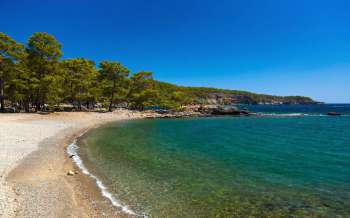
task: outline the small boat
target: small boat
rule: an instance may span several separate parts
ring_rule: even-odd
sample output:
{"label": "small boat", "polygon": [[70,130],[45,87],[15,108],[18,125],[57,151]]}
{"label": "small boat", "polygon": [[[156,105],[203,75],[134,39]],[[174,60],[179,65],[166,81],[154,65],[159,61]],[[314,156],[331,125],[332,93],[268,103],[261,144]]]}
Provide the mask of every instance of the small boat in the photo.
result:
{"label": "small boat", "polygon": [[327,115],[332,116],[340,116],[341,114],[337,112],[328,112]]}

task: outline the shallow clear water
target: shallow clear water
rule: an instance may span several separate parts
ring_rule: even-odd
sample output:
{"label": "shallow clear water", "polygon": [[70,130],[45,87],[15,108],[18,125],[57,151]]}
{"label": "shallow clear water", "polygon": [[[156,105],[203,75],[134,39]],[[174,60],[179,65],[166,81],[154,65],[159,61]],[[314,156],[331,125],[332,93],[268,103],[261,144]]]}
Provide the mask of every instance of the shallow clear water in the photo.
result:
{"label": "shallow clear water", "polygon": [[302,217],[333,217],[337,215],[344,217],[350,217],[350,117],[329,117],[307,116],[305,117],[226,117],[193,119],[143,120],[114,123],[91,131],[80,140],[81,153],[88,167],[99,176],[121,202],[130,206],[134,211],[153,217],[283,217],[287,216]]}

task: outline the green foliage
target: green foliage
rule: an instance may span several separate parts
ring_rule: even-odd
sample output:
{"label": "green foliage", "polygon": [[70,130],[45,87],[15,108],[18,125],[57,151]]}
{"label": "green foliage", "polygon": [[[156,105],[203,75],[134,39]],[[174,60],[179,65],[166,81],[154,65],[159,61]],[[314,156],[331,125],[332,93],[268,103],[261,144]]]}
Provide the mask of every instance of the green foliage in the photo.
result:
{"label": "green foliage", "polygon": [[94,104],[98,100],[99,92],[97,88],[97,79],[98,73],[95,66],[95,62],[82,58],[77,58],[75,59],[67,59],[62,61],[63,74],[64,86],[63,90],[64,92],[64,100],[66,100],[73,104],[78,104],[78,108],[81,109],[82,103],[83,102],[90,104]]}
{"label": "green foliage", "polygon": [[0,33],[0,63],[2,63],[7,60],[11,60],[13,62],[23,57],[24,53],[24,46],[18,43],[13,39],[7,35],[1,32]]}
{"label": "green foliage", "polygon": [[37,59],[38,62],[47,63],[56,62],[62,57],[63,53],[61,50],[62,49],[62,45],[57,41],[55,37],[47,33],[37,32],[39,33],[34,33],[30,38],[28,42],[28,46],[27,50],[29,55],[29,59]]}
{"label": "green foliage", "polygon": [[31,76],[36,78],[32,81],[36,83],[32,85],[35,89],[33,99],[34,97],[34,103],[36,106],[36,110],[41,109],[48,102],[53,103],[57,103],[61,100],[60,97],[60,93],[62,90],[60,87],[60,82],[64,81],[60,77],[62,72],[59,64],[59,60],[63,54],[61,50],[61,44],[52,36],[47,33],[34,33],[30,38],[28,42],[27,53],[28,53],[27,64],[28,67],[31,72]]}
{"label": "green foliage", "polygon": [[6,94],[5,90],[9,90],[9,87],[14,86],[16,82],[16,73],[17,75],[16,65],[19,60],[25,56],[24,47],[23,45],[19,44],[9,36],[1,32],[0,33],[0,110],[4,110],[4,102],[5,98],[10,96]]}
{"label": "green foliage", "polygon": [[176,102],[181,102],[182,100],[182,105],[193,104],[210,104],[209,100],[214,99],[221,99],[223,104],[228,104],[237,103],[246,104],[269,103],[298,104],[298,103],[305,104],[311,104],[316,102],[311,99],[307,97],[301,96],[285,96],[287,97],[261,94],[258,94],[245,91],[223,89],[203,87],[190,87],[178,86],[173,84],[157,81],[156,81],[158,89],[160,89],[163,97],[164,95],[168,100],[175,93],[181,93],[182,96],[177,98]]}
{"label": "green foliage", "polygon": [[127,78],[128,76],[130,71],[124,66],[120,63],[118,62],[114,62],[102,61],[100,64],[100,74],[102,79],[101,82],[101,87],[103,91],[104,96],[109,97],[109,111],[112,111],[113,104],[116,103],[120,103],[125,100],[126,94],[127,96],[128,82]]}
{"label": "green foliage", "polygon": [[150,72],[141,71],[141,72],[134,74],[131,78],[131,83],[130,90],[128,94],[128,99],[131,107],[139,109],[143,109],[146,107],[153,106],[157,105],[160,101],[159,96],[159,90],[156,89],[155,82],[153,79],[153,74],[154,73]]}

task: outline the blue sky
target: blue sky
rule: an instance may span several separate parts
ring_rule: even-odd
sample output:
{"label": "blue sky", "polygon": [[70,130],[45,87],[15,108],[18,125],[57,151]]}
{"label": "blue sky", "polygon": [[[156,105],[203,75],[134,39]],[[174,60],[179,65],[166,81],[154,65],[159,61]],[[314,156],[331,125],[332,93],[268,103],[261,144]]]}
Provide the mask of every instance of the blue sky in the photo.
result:
{"label": "blue sky", "polygon": [[306,95],[320,101],[331,102],[350,102],[350,1],[342,0],[325,1],[319,0],[203,0],[178,0],[174,1],[158,0],[130,0],[126,1],[110,0],[91,1],[87,0],[54,1],[42,0],[0,0],[0,31],[4,32],[20,42],[25,43],[32,33],[40,31],[52,33],[63,44],[64,58],[85,57],[96,61],[107,60],[114,60],[122,62],[134,72],[145,70],[154,72],[156,79],[175,83],[181,85],[204,86],[245,90],[261,93],[281,95]]}

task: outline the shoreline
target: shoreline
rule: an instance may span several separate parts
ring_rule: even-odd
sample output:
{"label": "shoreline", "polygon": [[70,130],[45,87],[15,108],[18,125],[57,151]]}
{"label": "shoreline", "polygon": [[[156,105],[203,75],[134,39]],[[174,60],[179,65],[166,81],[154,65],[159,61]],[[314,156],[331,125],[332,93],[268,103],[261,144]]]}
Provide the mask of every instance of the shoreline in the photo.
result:
{"label": "shoreline", "polygon": [[[29,151],[24,153],[0,173],[1,184],[0,197],[4,195],[6,200],[1,202],[1,208],[7,208],[0,213],[0,217],[134,217],[121,211],[113,207],[110,201],[104,197],[93,179],[81,172],[67,153],[68,146],[78,138],[83,133],[91,129],[110,122],[116,122],[121,120],[140,119],[158,115],[154,114],[148,114],[123,110],[119,110],[112,113],[103,114],[87,112],[59,113],[55,113],[48,115],[4,115],[0,116],[0,121],[4,121],[0,127],[0,135],[9,135],[20,132],[21,134],[21,126],[28,125],[28,129],[24,130],[27,135],[23,135],[21,139],[14,137],[0,142],[0,146],[5,143],[13,144],[20,147],[28,140],[35,137],[36,124],[48,129],[54,129],[50,134],[44,134],[32,141],[33,146]],[[66,175],[71,170],[78,173],[73,176]],[[4,126],[14,126],[14,128],[7,131]],[[0,154],[1,159],[5,159],[6,155]],[[33,134],[27,133],[34,130]]]}
{"label": "shoreline", "polygon": [[82,134],[75,138],[73,142],[67,146],[66,150],[67,153],[81,173],[82,173],[96,182],[95,183],[103,197],[109,200],[110,202],[115,208],[119,209],[123,212],[128,215],[135,216],[139,216],[126,205],[124,205],[117,199],[113,195],[108,189],[100,178],[98,178],[95,174],[91,173],[84,163],[78,151],[79,149],[78,142],[79,138],[84,136],[85,134],[91,130],[92,129],[88,129],[88,130],[83,132]]}

